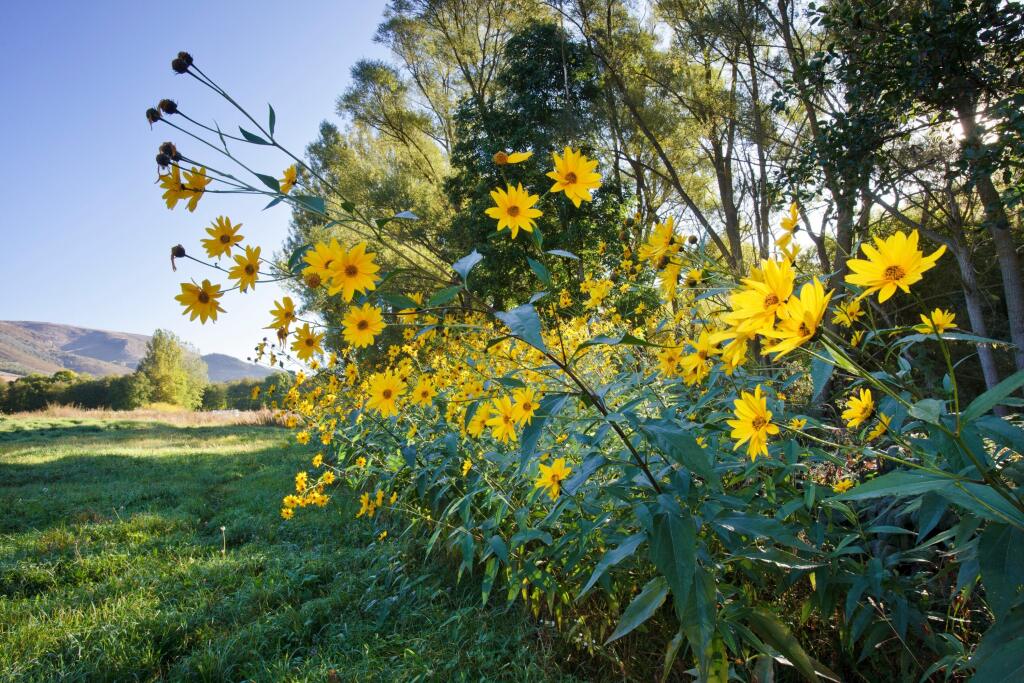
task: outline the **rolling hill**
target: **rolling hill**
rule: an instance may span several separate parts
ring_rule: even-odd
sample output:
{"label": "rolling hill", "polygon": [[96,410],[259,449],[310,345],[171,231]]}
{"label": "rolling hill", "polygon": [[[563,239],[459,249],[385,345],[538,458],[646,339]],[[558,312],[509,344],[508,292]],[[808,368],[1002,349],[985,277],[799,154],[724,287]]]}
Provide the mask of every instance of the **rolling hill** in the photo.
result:
{"label": "rolling hill", "polygon": [[[93,329],[51,323],[22,321],[0,321],[0,374],[8,379],[33,373],[48,374],[64,369],[96,376],[121,375],[132,372],[144,354],[149,337],[144,335]],[[274,372],[270,369],[243,361],[228,355],[214,353],[201,356],[208,366],[209,377],[212,382],[229,381],[250,378],[262,378]]]}

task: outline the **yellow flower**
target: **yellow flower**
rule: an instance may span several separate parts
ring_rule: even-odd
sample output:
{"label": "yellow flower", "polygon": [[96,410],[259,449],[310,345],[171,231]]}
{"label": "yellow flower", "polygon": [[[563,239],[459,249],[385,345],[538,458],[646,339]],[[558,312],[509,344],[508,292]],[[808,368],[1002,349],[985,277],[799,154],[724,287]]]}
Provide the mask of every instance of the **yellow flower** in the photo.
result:
{"label": "yellow flower", "polygon": [[294,514],[294,510],[291,508],[282,508],[280,512],[282,518],[286,520],[291,519]]}
{"label": "yellow flower", "polygon": [[772,412],[767,409],[767,401],[761,392],[761,386],[757,385],[754,393],[742,392],[739,399],[734,400],[734,414],[736,419],[726,421],[732,428],[731,437],[736,441],[734,451],[747,442],[749,455],[752,461],[759,455],[768,455],[767,440],[769,435],[779,434],[779,427],[771,422]]}
{"label": "yellow flower", "polygon": [[406,391],[407,385],[402,379],[391,370],[374,374],[370,381],[370,396],[367,402],[367,407],[376,411],[384,417],[398,414],[398,399]]}
{"label": "yellow flower", "polygon": [[256,400],[259,398],[261,391],[261,387],[258,385],[252,387],[250,394],[251,400]]}
{"label": "yellow flower", "polygon": [[324,337],[324,333],[316,333],[307,322],[300,328],[296,332],[296,337],[290,347],[296,354],[300,360],[305,360],[311,357],[315,353],[323,353],[321,342]]}
{"label": "yellow flower", "polygon": [[367,463],[367,459],[363,456],[359,456],[356,460],[356,466],[360,468],[364,468],[365,467]]}
{"label": "yellow flower", "polygon": [[238,255],[234,257],[235,265],[229,270],[228,277],[231,279],[238,280],[240,292],[245,292],[250,288],[254,288],[257,280],[261,247],[255,247],[247,246],[244,255]]}
{"label": "yellow flower", "polygon": [[568,477],[572,470],[572,468],[566,465],[565,458],[558,458],[553,461],[551,465],[539,464],[539,475],[534,488],[545,490],[551,500],[555,500],[559,496],[562,482]]}
{"label": "yellow flower", "polygon": [[492,436],[502,442],[510,441],[515,442],[517,438],[515,427],[518,411],[510,398],[506,396],[492,400],[492,416],[485,422],[492,430]]}
{"label": "yellow flower", "polygon": [[388,530],[383,530],[378,536],[378,541],[382,541],[386,538],[388,534]]}
{"label": "yellow flower", "polygon": [[674,217],[670,215],[664,223],[656,224],[648,239],[640,248],[638,252],[638,258],[649,262],[652,267],[659,270],[668,264],[668,258],[679,251],[681,243],[676,237],[674,231]]}
{"label": "yellow flower", "polygon": [[205,189],[212,179],[206,177],[206,167],[200,168],[192,167],[191,170],[184,173],[185,185],[184,191],[189,199],[187,207],[187,211],[194,212]]}
{"label": "yellow flower", "polygon": [[792,297],[780,315],[780,321],[776,329],[760,331],[763,335],[780,341],[764,349],[766,353],[776,353],[776,359],[809,341],[817,331],[833,293],[831,290],[826,294],[820,280],[816,279],[802,286],[799,297]]}
{"label": "yellow flower", "polygon": [[381,309],[367,303],[359,307],[351,307],[343,319],[343,338],[350,344],[358,348],[369,346],[374,342],[375,337],[381,333],[385,327]]}
{"label": "yellow flower", "polygon": [[506,190],[496,189],[489,193],[497,206],[487,208],[485,212],[488,216],[498,221],[497,230],[510,229],[512,239],[516,238],[520,229],[531,233],[535,226],[535,219],[544,214],[538,209],[532,208],[539,199],[539,195],[531,195],[524,189],[521,183],[514,187],[509,183]]}
{"label": "yellow flower", "polygon": [[855,428],[869,418],[874,409],[874,400],[870,389],[864,388],[859,390],[859,395],[851,396],[847,403],[847,407],[842,414],[842,418],[846,421],[849,428]]}
{"label": "yellow flower", "polygon": [[303,445],[307,445],[310,439],[310,435],[308,431],[304,430],[296,433],[296,441]]}
{"label": "yellow flower", "polygon": [[181,175],[180,168],[176,165],[172,165],[169,173],[160,176],[160,187],[165,190],[162,196],[168,209],[173,209],[176,205],[178,201],[188,196],[184,191],[184,186],[181,180]]}
{"label": "yellow flower", "polygon": [[899,289],[908,294],[911,286],[922,279],[922,274],[934,266],[937,260],[945,252],[945,245],[942,245],[930,255],[926,256],[918,247],[919,235],[916,229],[909,234],[898,232],[885,239],[874,237],[875,245],[862,244],[861,248],[868,259],[849,259],[847,264],[852,273],[846,277],[846,282],[866,288],[861,296],[868,296],[877,291],[879,303],[885,302]]}
{"label": "yellow flower", "polygon": [[297,176],[297,170],[296,165],[293,164],[284,170],[283,175],[279,182],[281,193],[288,194],[295,184]]}
{"label": "yellow flower", "polygon": [[307,265],[302,271],[303,278],[307,286],[314,289],[328,282],[335,275],[331,269],[331,264],[343,256],[344,251],[334,238],[330,243],[318,242],[304,254],[303,259]]}
{"label": "yellow flower", "polygon": [[466,431],[470,436],[477,437],[481,436],[491,416],[491,409],[489,404],[485,403],[480,403],[466,427]]}
{"label": "yellow flower", "polygon": [[675,347],[664,348],[657,352],[657,357],[659,365],[659,372],[666,377],[675,377],[679,372],[679,365],[681,358],[680,349]]}
{"label": "yellow flower", "polygon": [[832,320],[832,322],[848,328],[852,326],[856,321],[863,317],[864,313],[859,298],[854,300],[840,304],[837,308]]}
{"label": "yellow flower", "polygon": [[504,165],[520,163],[530,158],[533,153],[532,151],[526,152],[518,152],[508,153],[504,151],[499,151],[493,155],[493,160],[495,164],[500,166]]}
{"label": "yellow flower", "polygon": [[686,287],[691,288],[697,287],[703,282],[704,274],[702,269],[692,269],[687,272],[685,282]]}
{"label": "yellow flower", "polygon": [[803,430],[806,426],[808,420],[801,418],[792,418],[787,425],[791,430],[795,431],[799,431]]}
{"label": "yellow flower", "polygon": [[744,287],[730,295],[731,312],[723,315],[723,320],[743,333],[761,332],[772,327],[778,313],[785,305],[792,293],[795,274],[789,261],[764,260],[761,267],[752,271],[751,277],[743,279]]}
{"label": "yellow flower", "polygon": [[329,294],[334,295],[340,291],[346,302],[350,302],[356,292],[373,291],[376,287],[376,274],[380,267],[374,263],[375,253],[366,253],[367,242],[361,242],[347,251],[339,250],[337,257],[331,264],[331,270]]}
{"label": "yellow flower", "polygon": [[569,147],[565,147],[562,158],[557,153],[553,153],[554,171],[547,173],[547,177],[555,181],[549,192],[564,192],[577,208],[583,201],[592,201],[591,191],[599,187],[601,183],[599,174],[595,172],[597,165],[597,160],[590,160],[579,152],[573,150]]}
{"label": "yellow flower", "polygon": [[473,465],[471,458],[466,458],[462,465],[462,475],[463,477],[467,476]]}
{"label": "yellow flower", "polygon": [[193,283],[181,283],[181,293],[174,298],[186,308],[183,314],[190,314],[190,320],[195,320],[198,316],[203,324],[209,319],[216,321],[218,312],[225,312],[217,300],[224,294],[220,291],[220,285],[211,284],[209,280],[204,280],[200,286]]}
{"label": "yellow flower", "polygon": [[237,234],[242,224],[233,225],[228,217],[218,216],[206,231],[211,237],[200,241],[210,258],[218,258],[223,255],[231,256],[232,247],[243,241],[243,235]]}
{"label": "yellow flower", "polygon": [[515,404],[514,405],[517,415],[517,422],[520,424],[530,424],[533,416],[539,405],[539,401],[536,396],[536,390],[529,388],[514,389],[513,396]]}
{"label": "yellow flower", "polygon": [[397,492],[393,492],[390,497],[389,500],[389,504],[392,505],[397,501],[398,497],[398,496]]}
{"label": "yellow flower", "polygon": [[857,330],[851,337],[850,344],[853,348],[859,346],[865,335],[865,330]]}
{"label": "yellow flower", "polygon": [[914,330],[922,334],[931,334],[936,333],[941,334],[952,328],[955,328],[955,313],[937,308],[932,311],[930,315],[919,315],[922,323],[914,327]]}
{"label": "yellow flower", "polygon": [[275,329],[279,329],[287,331],[290,325],[295,319],[295,310],[293,301],[290,297],[286,296],[279,302],[275,300],[274,307],[271,311],[273,319],[269,327]]}
{"label": "yellow flower", "polygon": [[308,487],[308,474],[305,472],[300,472],[296,474],[295,481],[295,488],[296,492],[301,493]]}
{"label": "yellow flower", "polygon": [[312,460],[312,466],[315,468],[320,468],[323,463],[323,454],[318,452]]}
{"label": "yellow flower", "polygon": [[416,404],[425,407],[430,405],[434,397],[437,396],[438,392],[429,376],[423,375],[419,379],[412,392],[412,401]]}
{"label": "yellow flower", "polygon": [[878,414],[879,421],[878,422],[867,435],[867,440],[872,441],[882,436],[888,429],[891,422],[891,417],[883,413]]}
{"label": "yellow flower", "polygon": [[781,220],[780,227],[788,233],[792,234],[799,227],[799,213],[798,206],[795,202],[791,202],[788,212],[788,215]]}
{"label": "yellow flower", "polygon": [[837,483],[833,486],[833,490],[835,493],[842,494],[850,489],[855,485],[851,479],[844,479]]}

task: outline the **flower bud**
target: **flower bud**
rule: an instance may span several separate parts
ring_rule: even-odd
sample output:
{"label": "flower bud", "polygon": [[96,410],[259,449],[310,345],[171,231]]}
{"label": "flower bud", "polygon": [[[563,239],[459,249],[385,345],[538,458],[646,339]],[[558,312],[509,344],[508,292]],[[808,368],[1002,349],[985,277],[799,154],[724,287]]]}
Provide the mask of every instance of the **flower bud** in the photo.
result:
{"label": "flower bud", "polygon": [[691,235],[688,239],[689,244],[694,245],[698,244],[698,239],[695,235]]}

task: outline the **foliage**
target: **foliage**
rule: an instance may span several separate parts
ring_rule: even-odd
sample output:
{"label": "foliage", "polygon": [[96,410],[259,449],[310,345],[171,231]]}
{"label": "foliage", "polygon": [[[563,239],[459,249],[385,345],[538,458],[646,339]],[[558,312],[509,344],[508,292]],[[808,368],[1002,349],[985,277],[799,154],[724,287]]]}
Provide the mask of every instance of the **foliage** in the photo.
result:
{"label": "foliage", "polygon": [[174,334],[164,330],[156,330],[148,342],[145,354],[137,367],[137,372],[148,380],[150,388],[150,400],[178,405],[192,409],[199,407],[202,401],[203,391],[207,381],[207,367],[199,356],[185,347]]}
{"label": "foliage", "polygon": [[8,384],[6,390],[0,394],[0,412],[10,413],[36,411],[53,404],[64,405],[74,405],[84,408],[111,408],[117,410],[129,410],[149,404],[151,392],[148,377],[137,372],[117,377],[93,378],[62,369],[50,376],[30,375],[16,380]]}
{"label": "foliage", "polygon": [[586,673],[574,679],[564,658],[539,646],[545,630],[532,625],[521,612],[479,607],[476,587],[468,584],[453,592],[445,585],[442,571],[419,560],[418,541],[402,535],[398,522],[384,541],[348,515],[284,525],[277,520],[274,505],[279,480],[311,454],[286,446],[282,429],[229,426],[176,427],[152,422],[0,418],[0,504],[12,513],[0,520],[0,680],[187,680],[320,681],[358,677],[363,680],[503,680],[507,681],[594,680]]}

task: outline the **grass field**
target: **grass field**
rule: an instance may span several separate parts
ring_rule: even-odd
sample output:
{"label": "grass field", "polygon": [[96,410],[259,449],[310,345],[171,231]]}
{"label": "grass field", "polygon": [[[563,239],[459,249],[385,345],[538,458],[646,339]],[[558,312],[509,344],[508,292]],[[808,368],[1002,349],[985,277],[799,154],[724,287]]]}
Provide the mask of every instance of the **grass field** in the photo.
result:
{"label": "grass field", "polygon": [[416,539],[403,538],[401,528],[391,528],[385,542],[376,541],[376,530],[352,516],[353,507],[339,494],[326,511],[306,511],[287,523],[278,518],[279,501],[298,467],[311,454],[287,445],[286,432],[276,427],[236,425],[181,426],[151,422],[42,417],[0,418],[0,680],[139,680],[382,681],[573,680],[553,635],[532,624],[520,610],[479,606],[479,587],[470,579],[455,590],[449,570],[421,557]]}

